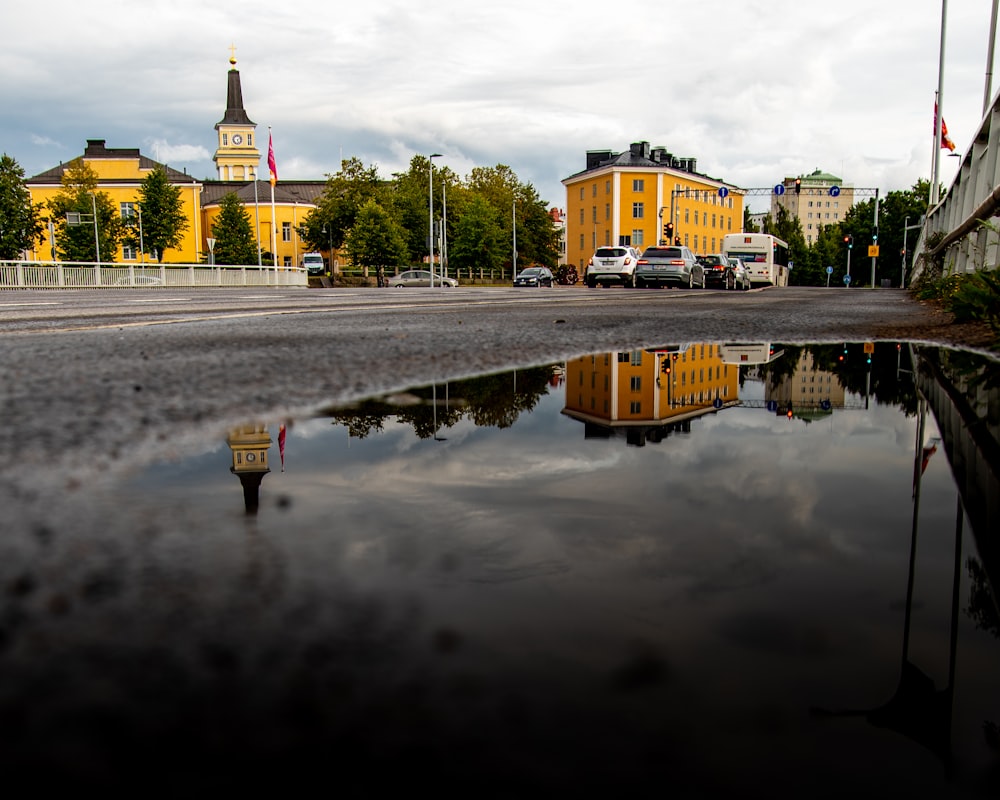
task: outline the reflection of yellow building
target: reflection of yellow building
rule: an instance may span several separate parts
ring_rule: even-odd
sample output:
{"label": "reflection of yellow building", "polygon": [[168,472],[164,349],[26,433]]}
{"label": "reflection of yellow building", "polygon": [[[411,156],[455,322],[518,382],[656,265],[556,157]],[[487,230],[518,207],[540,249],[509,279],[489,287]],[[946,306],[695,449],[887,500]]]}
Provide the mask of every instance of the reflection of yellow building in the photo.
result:
{"label": "reflection of yellow building", "polygon": [[563,180],[566,190],[566,261],[583,268],[598,247],[626,242],[640,250],[658,243],[664,236],[663,227],[673,219],[673,237],[699,254],[720,252],[724,234],[743,231],[743,190],[696,172],[696,158],[676,158],[661,147],[651,148],[648,142],[632,143],[628,152],[588,151],[585,170]]}
{"label": "reflection of yellow building", "polygon": [[[199,180],[163,164],[171,184],[179,188],[188,225],[179,247],[165,252],[163,261],[173,263],[197,263],[208,260],[211,231],[219,212],[219,202],[228,192],[235,192],[245,206],[263,252],[274,254],[273,263],[278,266],[298,266],[306,249],[297,231],[325,189],[326,181],[277,181],[272,190],[266,163],[262,180],[258,180],[262,147],[268,147],[268,141],[262,142],[244,108],[239,71],[235,67],[235,59],[230,59],[225,113],[216,126],[216,148],[213,158],[216,165],[217,180]],[[108,195],[125,217],[135,211],[140,183],[158,163],[140,153],[138,149],[106,147],[105,139],[88,140],[86,149],[80,157],[98,176],[98,190]],[[63,163],[24,181],[34,203],[44,203],[61,191],[61,178],[70,163]],[[101,254],[104,260],[128,263],[154,260],[133,248],[120,248],[116,254]],[[52,253],[51,242],[46,239],[31,256],[38,259],[49,259]]]}
{"label": "reflection of yellow building", "polygon": [[663,425],[680,421],[738,403],[739,366],[723,363],[719,345],[697,344],[654,350],[625,351],[584,357],[568,362],[566,366],[566,397],[564,413],[584,421],[615,427]]}

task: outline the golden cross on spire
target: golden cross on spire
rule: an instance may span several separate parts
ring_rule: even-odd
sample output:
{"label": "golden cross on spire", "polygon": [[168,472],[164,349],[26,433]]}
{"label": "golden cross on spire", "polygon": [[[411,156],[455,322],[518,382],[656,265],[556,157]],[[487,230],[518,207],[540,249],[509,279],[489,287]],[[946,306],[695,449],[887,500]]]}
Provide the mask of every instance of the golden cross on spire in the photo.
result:
{"label": "golden cross on spire", "polygon": [[229,61],[230,61],[231,65],[235,66],[236,62],[235,51],[235,44],[231,44],[230,49],[231,53]]}

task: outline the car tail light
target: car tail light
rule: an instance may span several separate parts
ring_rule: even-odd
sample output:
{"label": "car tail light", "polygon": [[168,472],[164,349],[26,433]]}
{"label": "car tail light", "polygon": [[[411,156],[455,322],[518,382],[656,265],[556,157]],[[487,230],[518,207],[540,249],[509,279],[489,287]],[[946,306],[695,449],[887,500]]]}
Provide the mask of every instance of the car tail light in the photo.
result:
{"label": "car tail light", "polygon": [[631,263],[631,259],[630,257],[626,257],[624,263],[626,266]]}
{"label": "car tail light", "polygon": [[648,260],[644,259],[640,259],[636,261],[637,265],[648,264]]}
{"label": "car tail light", "polygon": [[675,259],[670,261],[671,266],[672,265],[683,266],[686,262],[682,259]]}

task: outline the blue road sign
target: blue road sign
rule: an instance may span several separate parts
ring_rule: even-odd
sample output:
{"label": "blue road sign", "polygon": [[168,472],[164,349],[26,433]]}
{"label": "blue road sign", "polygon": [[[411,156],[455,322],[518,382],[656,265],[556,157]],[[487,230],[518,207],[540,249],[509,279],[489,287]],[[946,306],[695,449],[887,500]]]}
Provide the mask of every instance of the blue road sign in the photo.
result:
{"label": "blue road sign", "polygon": [[771,400],[766,402],[766,410],[769,412],[776,412],[778,407],[777,401]]}
{"label": "blue road sign", "polygon": [[832,266],[827,266],[826,268],[826,272],[828,275],[832,274],[834,270]]}
{"label": "blue road sign", "polygon": [[844,284],[846,285],[850,285],[851,281],[851,276],[849,275],[845,275],[843,279]]}
{"label": "blue road sign", "polygon": [[720,198],[724,199],[728,196],[729,192],[727,187],[723,186],[718,189],[718,194]]}
{"label": "blue road sign", "polygon": [[840,193],[840,187],[836,186],[832,186],[829,190],[829,195],[832,197],[838,197]]}
{"label": "blue road sign", "polygon": [[713,404],[714,408],[719,409],[723,407],[723,401],[719,398],[715,398],[713,402]]}
{"label": "blue road sign", "polygon": [[785,192],[785,187],[783,184],[779,184],[774,187],[774,194],[779,195],[783,195]]}

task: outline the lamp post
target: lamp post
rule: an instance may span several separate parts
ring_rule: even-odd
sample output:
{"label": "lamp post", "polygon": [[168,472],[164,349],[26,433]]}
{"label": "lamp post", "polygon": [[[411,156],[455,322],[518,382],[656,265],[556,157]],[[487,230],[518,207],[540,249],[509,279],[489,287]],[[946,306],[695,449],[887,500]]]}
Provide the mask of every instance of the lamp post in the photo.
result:
{"label": "lamp post", "polygon": [[98,225],[96,209],[96,197],[94,193],[90,193],[92,200],[93,217],[95,241],[96,262],[99,267],[101,259],[100,257],[99,240]]}
{"label": "lamp post", "polygon": [[428,233],[429,255],[430,287],[434,287],[434,232],[433,209],[433,158],[442,157],[441,153],[435,153],[428,156],[429,174],[429,226]]}
{"label": "lamp post", "polygon": [[259,204],[256,171],[251,166],[250,173],[254,187],[255,205],[254,203],[255,215],[255,228],[258,256],[258,269],[262,268],[262,251],[260,235]]}
{"label": "lamp post", "polygon": [[136,206],[136,209],[138,217],[140,241],[140,258],[141,264],[145,264],[144,251],[144,242],[142,220],[142,215],[141,206]]}

